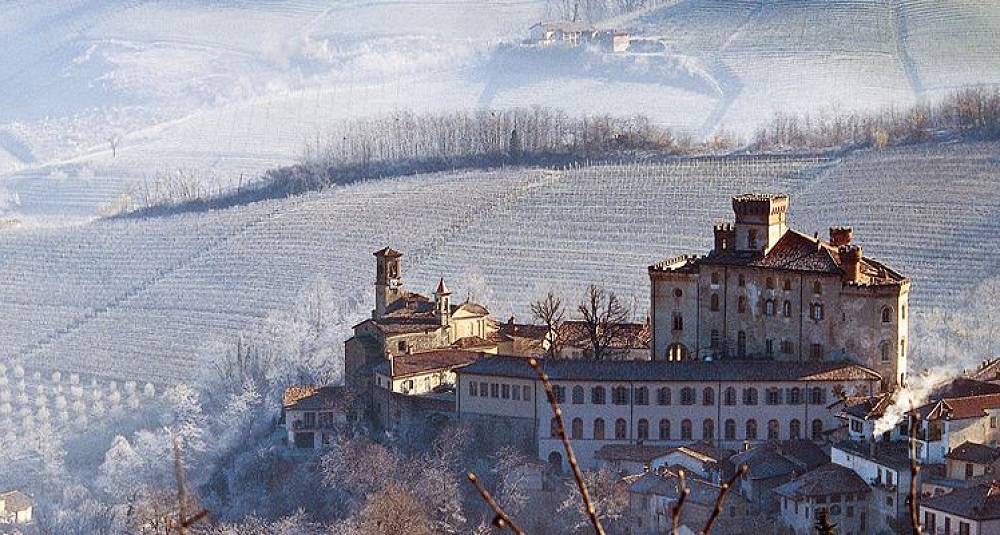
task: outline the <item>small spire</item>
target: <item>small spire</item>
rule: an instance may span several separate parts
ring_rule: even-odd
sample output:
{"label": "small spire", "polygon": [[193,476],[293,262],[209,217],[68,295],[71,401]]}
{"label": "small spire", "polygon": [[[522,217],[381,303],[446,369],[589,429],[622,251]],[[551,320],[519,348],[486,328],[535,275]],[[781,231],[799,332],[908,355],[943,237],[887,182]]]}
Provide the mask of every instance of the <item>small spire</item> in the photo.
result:
{"label": "small spire", "polygon": [[443,277],[440,277],[439,283],[435,292],[436,295],[450,295],[451,292],[448,289],[444,281]]}

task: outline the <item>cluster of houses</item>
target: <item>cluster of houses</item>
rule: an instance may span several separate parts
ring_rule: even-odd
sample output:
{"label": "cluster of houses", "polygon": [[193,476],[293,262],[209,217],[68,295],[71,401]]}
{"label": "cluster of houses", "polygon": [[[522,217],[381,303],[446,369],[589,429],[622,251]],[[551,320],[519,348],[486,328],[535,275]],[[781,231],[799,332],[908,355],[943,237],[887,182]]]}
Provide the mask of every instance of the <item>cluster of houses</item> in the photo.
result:
{"label": "cluster of houses", "polygon": [[606,52],[619,53],[626,52],[630,44],[630,37],[628,33],[623,31],[610,29],[598,29],[587,23],[580,21],[549,21],[537,23],[529,29],[530,36],[526,43],[535,46],[569,46],[573,47],[588,45],[595,46]]}
{"label": "cluster of houses", "polygon": [[[650,265],[650,315],[646,322],[622,326],[613,359],[594,359],[581,322],[568,321],[555,327],[495,320],[482,304],[453,301],[443,278],[430,297],[404,290],[402,254],[387,247],[375,253],[375,309],[346,342],[344,387],[296,387],[286,392],[284,419],[290,445],[305,448],[323,447],[349,418],[362,418],[385,436],[413,426],[431,426],[456,421],[468,425],[483,448],[513,445],[535,457],[540,477],[564,477],[568,466],[558,427],[537,372],[528,365],[528,357],[538,358],[551,383],[578,461],[584,469],[610,468],[620,475],[630,497],[629,524],[633,534],[663,533],[683,483],[690,490],[681,522],[696,532],[713,509],[721,484],[746,466],[725,502],[721,521],[741,525],[748,517],[765,515],[790,533],[811,533],[822,510],[844,535],[910,530],[911,432],[919,466],[920,518],[926,533],[1000,534],[1000,455],[997,419],[1000,414],[1000,362],[991,362],[965,377],[954,378],[932,392],[927,402],[885,425],[898,390],[906,386],[909,278],[863,254],[849,227],[832,227],[827,240],[787,228],[788,196],[749,193],[732,198],[735,221],[714,226],[714,248],[706,254],[676,257]],[[566,341],[555,349],[549,341]]]}

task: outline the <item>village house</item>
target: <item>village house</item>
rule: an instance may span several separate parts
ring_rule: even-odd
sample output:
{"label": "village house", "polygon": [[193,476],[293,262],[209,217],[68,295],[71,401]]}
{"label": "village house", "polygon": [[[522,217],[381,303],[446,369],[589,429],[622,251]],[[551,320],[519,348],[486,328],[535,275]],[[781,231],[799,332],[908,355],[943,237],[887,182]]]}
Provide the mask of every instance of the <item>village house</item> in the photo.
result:
{"label": "village house", "polygon": [[772,441],[752,446],[748,449],[732,456],[727,463],[726,478],[741,466],[746,466],[747,470],[736,483],[735,490],[749,501],[757,512],[772,512],[777,510],[779,504],[772,490],[830,461],[829,456],[812,441],[801,439],[796,440]]}
{"label": "village house", "polygon": [[[670,512],[677,503],[680,495],[680,481],[678,472],[670,469],[661,469],[646,473],[628,481],[629,509],[628,509],[630,533],[634,535],[656,535],[670,532],[672,521]],[[695,533],[699,533],[713,511],[721,489],[719,485],[686,474],[684,485],[690,491],[681,510],[680,524],[689,528]],[[740,494],[728,493],[723,502],[717,528],[722,533],[730,533],[751,513],[747,502]]]}
{"label": "village house", "polygon": [[631,444],[609,444],[602,447],[594,454],[599,466],[608,468],[623,476],[636,475],[651,471],[666,469],[676,472],[683,469],[686,473],[714,483],[720,483],[723,462],[731,457],[736,452],[717,448],[704,442],[695,442],[685,446],[674,447],[659,445]]}
{"label": "village house", "polygon": [[836,464],[826,464],[802,475],[776,488],[773,492],[780,498],[780,516],[783,522],[798,535],[815,534],[815,525],[821,510],[826,509],[830,523],[837,525],[837,533],[843,535],[862,535],[875,532],[870,527],[867,516],[869,487],[853,470]]}
{"label": "village house", "polygon": [[[842,425],[830,403],[844,395],[877,390],[881,378],[877,373],[850,362],[796,362],[778,363],[735,361],[631,361],[541,360],[544,369],[551,381],[578,459],[582,467],[589,469],[598,466],[597,451],[607,444],[631,444],[683,446],[700,439],[720,448],[734,449],[771,440],[804,439],[823,441],[828,431]],[[487,356],[457,370],[456,409],[462,422],[489,429],[494,437],[502,425],[511,442],[532,445],[531,451],[560,470],[566,469],[562,445],[553,428],[553,418],[539,378],[523,357]]]}
{"label": "village house", "polygon": [[854,242],[851,227],[831,227],[828,241],[789,229],[785,223],[790,201],[787,195],[765,194],[744,194],[731,199],[736,222],[719,224],[714,227],[715,246],[706,256],[680,256],[649,266],[654,360],[763,359],[782,361],[817,361],[850,360],[876,371],[883,377],[888,389],[905,381],[907,348],[909,279],[881,263],[863,255],[862,247]]}
{"label": "village house", "polygon": [[4,524],[15,525],[28,524],[32,522],[33,507],[32,500],[26,495],[19,491],[14,490],[6,492],[0,493],[0,525]]}
{"label": "village house", "polygon": [[1000,464],[1000,448],[970,442],[966,442],[946,453],[946,473],[948,478],[956,480],[971,481],[983,478],[998,479]]}
{"label": "village house", "polygon": [[627,51],[630,45],[630,36],[627,32],[611,29],[605,29],[599,30],[586,22],[578,21],[549,21],[536,23],[529,30],[529,38],[528,43],[541,46],[561,45],[566,46],[581,46],[590,44],[599,47],[602,51],[614,53],[622,53]]}
{"label": "village house", "polygon": [[908,494],[910,489],[911,469],[908,446],[906,442],[874,441],[859,441],[849,440],[832,445],[830,453],[831,462],[852,470],[867,483],[871,491],[869,503],[867,525],[875,532],[894,532],[909,522]]}
{"label": "village house", "polygon": [[319,387],[307,385],[299,385],[286,388],[283,397],[281,421],[287,433],[287,443],[296,448],[317,448],[330,446],[347,423],[348,419],[349,405],[342,386],[329,386]]}
{"label": "village house", "polygon": [[988,535],[1000,533],[1000,482],[994,481],[959,490],[920,501],[920,512],[924,533],[970,535]]}

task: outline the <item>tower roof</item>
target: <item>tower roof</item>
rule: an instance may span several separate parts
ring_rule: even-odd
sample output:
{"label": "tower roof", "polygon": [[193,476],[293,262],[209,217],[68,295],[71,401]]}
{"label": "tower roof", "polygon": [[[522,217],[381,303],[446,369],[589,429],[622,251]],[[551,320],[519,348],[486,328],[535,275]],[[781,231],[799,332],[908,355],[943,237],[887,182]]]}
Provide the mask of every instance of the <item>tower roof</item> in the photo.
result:
{"label": "tower roof", "polygon": [[448,295],[451,293],[447,287],[444,281],[443,277],[441,277],[435,291],[435,295]]}
{"label": "tower roof", "polygon": [[373,255],[378,257],[382,256],[387,257],[397,258],[402,256],[403,254],[389,247],[386,247],[382,249],[377,251]]}

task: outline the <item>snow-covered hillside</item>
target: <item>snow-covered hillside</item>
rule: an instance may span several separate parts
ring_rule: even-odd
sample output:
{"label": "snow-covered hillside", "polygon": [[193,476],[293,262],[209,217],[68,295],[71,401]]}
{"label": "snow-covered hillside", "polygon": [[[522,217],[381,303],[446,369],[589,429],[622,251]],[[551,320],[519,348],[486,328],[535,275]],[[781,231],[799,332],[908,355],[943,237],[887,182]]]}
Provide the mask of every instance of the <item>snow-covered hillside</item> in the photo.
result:
{"label": "snow-covered hillside", "polygon": [[426,292],[443,275],[461,299],[469,291],[502,318],[512,313],[527,320],[527,303],[551,287],[572,299],[588,281],[601,283],[634,301],[644,315],[648,292],[646,266],[665,257],[710,248],[712,222],[730,217],[729,195],[750,190],[780,190],[792,193],[791,225],[804,231],[825,233],[829,225],[853,224],[866,253],[889,262],[914,278],[913,307],[946,304],[998,268],[1000,202],[994,192],[1000,170],[997,144],[950,144],[858,153],[841,159],[774,157],[705,160],[643,165],[606,165],[558,171],[512,169],[487,172],[452,173],[370,182],[222,211],[140,220],[98,221],[74,228],[10,230],[0,233],[0,346],[4,362],[51,371],[161,384],[191,379],[210,365],[198,360],[199,350],[215,342],[231,342],[239,331],[259,329],[268,316],[289,311],[309,283],[323,277],[337,293],[334,306],[345,329],[368,314],[371,306],[372,251],[389,244],[405,253],[404,280],[412,290]]}
{"label": "snow-covered hillside", "polygon": [[658,124],[701,137],[721,129],[745,133],[777,111],[822,113],[905,105],[968,85],[999,83],[1000,5],[990,0],[692,0],[663,3],[663,7],[608,23],[631,31],[634,37],[662,44],[662,51],[610,55],[587,51],[567,55],[548,51],[510,55],[498,43],[520,41],[532,23],[547,17],[545,0],[320,0],[193,2],[184,0],[103,2],[91,0],[16,0],[4,3],[0,34],[0,215],[49,224],[89,219],[123,193],[136,194],[145,180],[180,169],[212,177],[221,185],[249,179],[268,168],[296,160],[307,141],[321,135],[340,119],[405,109],[417,112],[461,108],[549,105],[577,113],[649,114]]}

